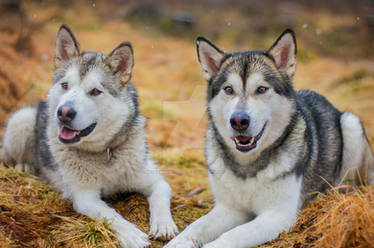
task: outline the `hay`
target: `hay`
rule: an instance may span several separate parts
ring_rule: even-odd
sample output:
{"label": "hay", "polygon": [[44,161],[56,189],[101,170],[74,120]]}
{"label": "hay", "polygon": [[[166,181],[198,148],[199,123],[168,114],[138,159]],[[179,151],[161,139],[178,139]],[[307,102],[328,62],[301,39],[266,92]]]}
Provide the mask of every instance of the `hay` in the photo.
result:
{"label": "hay", "polygon": [[[59,193],[55,192],[50,186],[43,183],[36,177],[2,167],[0,171],[0,247],[118,247],[118,242],[113,231],[109,227],[108,222],[90,219],[75,212],[70,202],[62,199]],[[259,247],[355,247],[359,248],[368,247],[374,247],[374,187],[372,186],[355,189],[341,186],[330,191],[327,195],[319,194],[314,201],[306,204],[305,208],[301,211],[297,222],[289,233],[283,232],[277,239]],[[211,199],[202,202],[198,195],[204,191],[198,188],[179,196],[174,196],[171,204],[173,216],[180,230],[209,211],[212,206]],[[137,194],[127,194],[114,196],[105,200],[127,219],[136,224],[144,233],[149,231],[149,217],[148,204],[145,198]],[[152,241],[152,247],[162,247],[166,242]],[[349,193],[340,193],[344,189]]]}
{"label": "hay", "polygon": [[374,247],[374,187],[370,187],[364,187],[359,190],[353,188],[353,192],[345,194],[339,193],[336,188],[326,196],[320,196],[318,200],[310,204],[310,207],[303,211],[302,216],[308,217],[314,215],[316,219],[315,223],[308,232],[316,239],[313,247]]}
{"label": "hay", "polygon": [[[284,232],[276,240],[260,247],[293,247],[297,248],[308,247],[346,247],[353,248],[374,247],[374,186],[363,187],[359,189],[354,189],[350,186],[340,186],[331,190],[326,194],[319,194],[315,200],[306,204],[305,208],[300,212],[298,220],[289,233]],[[348,193],[340,193],[343,191]]]}
{"label": "hay", "polygon": [[[0,165],[0,247],[102,247],[106,248],[113,247],[119,247],[118,241],[115,237],[115,233],[110,229],[107,222],[96,220],[80,215],[73,210],[71,202],[62,199],[59,193],[36,177],[28,174],[18,172],[13,169]],[[138,194],[119,194],[104,200],[128,220],[137,225],[139,229],[147,233],[149,229],[149,206],[146,198]],[[183,229],[193,221],[209,211],[211,204],[197,200],[200,192],[193,192],[186,196],[173,197],[171,205],[173,214],[179,229]],[[152,241],[152,247],[161,247],[166,243],[162,241]]]}

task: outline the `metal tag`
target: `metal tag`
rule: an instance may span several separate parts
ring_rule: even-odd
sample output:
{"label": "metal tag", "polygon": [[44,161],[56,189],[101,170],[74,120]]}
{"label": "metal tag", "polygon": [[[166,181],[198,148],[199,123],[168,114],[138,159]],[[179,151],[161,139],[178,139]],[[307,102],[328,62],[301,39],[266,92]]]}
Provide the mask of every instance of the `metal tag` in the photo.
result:
{"label": "metal tag", "polygon": [[106,153],[107,151],[107,161],[110,161],[112,158],[113,157],[113,153],[111,148],[107,148]]}

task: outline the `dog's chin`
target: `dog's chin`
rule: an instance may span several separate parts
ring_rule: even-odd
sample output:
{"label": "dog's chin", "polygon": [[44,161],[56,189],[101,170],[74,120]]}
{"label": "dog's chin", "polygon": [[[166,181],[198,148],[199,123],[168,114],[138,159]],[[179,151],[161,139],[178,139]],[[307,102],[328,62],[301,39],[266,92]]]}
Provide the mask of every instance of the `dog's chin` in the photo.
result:
{"label": "dog's chin", "polygon": [[237,150],[243,153],[247,153],[257,148],[257,146],[264,133],[266,126],[267,122],[266,121],[263,127],[257,135],[253,137],[254,136],[249,136],[239,135],[230,137],[233,141]]}
{"label": "dog's chin", "polygon": [[66,144],[76,144],[80,142],[81,140],[81,138],[85,137],[91,134],[95,128],[97,123],[92,123],[87,127],[81,130],[76,130],[64,125],[61,126],[59,131],[59,135],[58,138],[61,143]]}

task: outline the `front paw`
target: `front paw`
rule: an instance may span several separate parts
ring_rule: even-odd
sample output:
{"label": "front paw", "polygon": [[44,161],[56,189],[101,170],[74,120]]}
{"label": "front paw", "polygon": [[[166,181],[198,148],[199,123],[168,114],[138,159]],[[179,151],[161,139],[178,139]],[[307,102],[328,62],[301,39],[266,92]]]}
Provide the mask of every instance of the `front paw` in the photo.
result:
{"label": "front paw", "polygon": [[177,236],[177,237],[170,241],[164,248],[198,248],[199,246],[198,244],[191,239],[180,237]]}
{"label": "front paw", "polygon": [[32,174],[34,173],[34,169],[32,165],[25,163],[19,164],[21,163],[17,164],[16,164],[14,168],[15,168],[16,171],[23,173],[28,173]]}
{"label": "front paw", "polygon": [[176,236],[177,232],[178,234],[178,229],[174,222],[171,218],[162,219],[160,218],[151,221],[150,231],[149,234],[152,239],[169,240]]}
{"label": "front paw", "polygon": [[121,230],[120,231],[117,227],[116,229],[117,233],[117,237],[120,242],[122,248],[142,248],[149,247],[150,245],[147,234],[146,234],[138,229],[138,228],[131,226],[130,228],[126,227]]}

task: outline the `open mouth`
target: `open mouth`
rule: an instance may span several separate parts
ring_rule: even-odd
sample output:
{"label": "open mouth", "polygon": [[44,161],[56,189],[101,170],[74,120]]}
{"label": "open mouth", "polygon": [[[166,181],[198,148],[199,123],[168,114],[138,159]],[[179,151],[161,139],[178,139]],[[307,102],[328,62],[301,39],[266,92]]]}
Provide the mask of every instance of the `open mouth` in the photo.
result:
{"label": "open mouth", "polygon": [[86,128],[82,130],[77,130],[71,129],[71,128],[64,125],[60,128],[59,140],[63,143],[67,144],[71,144],[79,142],[82,136],[83,137],[88,136],[94,129],[95,128],[97,123],[93,123]]}
{"label": "open mouth", "polygon": [[264,132],[267,122],[266,122],[261,130],[255,137],[250,136],[246,136],[238,135],[240,136],[231,137],[231,138],[235,143],[237,151],[238,150],[242,152],[248,152],[253,149],[256,148],[257,144],[257,143],[261,138]]}

